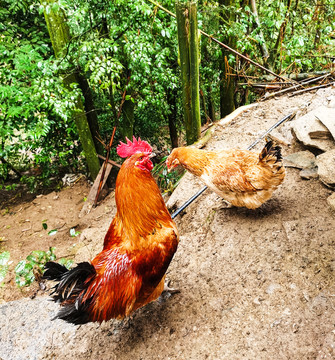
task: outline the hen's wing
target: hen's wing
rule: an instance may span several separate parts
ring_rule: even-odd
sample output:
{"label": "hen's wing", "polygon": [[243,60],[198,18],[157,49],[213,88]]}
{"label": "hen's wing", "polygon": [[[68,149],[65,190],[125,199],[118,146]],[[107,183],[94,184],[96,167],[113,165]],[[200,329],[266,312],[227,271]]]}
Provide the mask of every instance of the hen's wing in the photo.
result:
{"label": "hen's wing", "polygon": [[217,187],[219,190],[226,191],[238,192],[255,191],[256,189],[250,182],[246,176],[246,174],[241,167],[237,163],[227,164],[227,165],[223,167],[219,167],[219,166],[215,168],[212,174],[212,181],[213,185]]}
{"label": "hen's wing", "polygon": [[251,152],[236,150],[238,151],[222,151],[217,153],[216,156],[211,159],[210,163],[206,168],[204,176],[208,178],[213,185],[220,191],[243,192],[251,192],[256,191],[256,187],[251,182],[252,179],[248,173],[248,168],[255,165],[258,160],[257,154],[249,153]]}

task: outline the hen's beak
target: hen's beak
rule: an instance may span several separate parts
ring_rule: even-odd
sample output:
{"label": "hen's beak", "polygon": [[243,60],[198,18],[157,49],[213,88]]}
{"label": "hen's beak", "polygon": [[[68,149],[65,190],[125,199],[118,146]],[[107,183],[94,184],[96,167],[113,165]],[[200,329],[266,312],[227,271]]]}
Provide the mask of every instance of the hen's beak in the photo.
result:
{"label": "hen's beak", "polygon": [[157,155],[155,153],[151,153],[148,157],[151,158],[155,157]]}

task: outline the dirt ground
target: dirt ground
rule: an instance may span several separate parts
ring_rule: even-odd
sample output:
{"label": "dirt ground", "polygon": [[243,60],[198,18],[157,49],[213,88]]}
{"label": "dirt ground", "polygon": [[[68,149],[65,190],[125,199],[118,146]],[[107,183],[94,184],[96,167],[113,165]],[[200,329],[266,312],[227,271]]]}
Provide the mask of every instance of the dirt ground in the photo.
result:
{"label": "dirt ground", "polygon": [[[78,216],[89,190],[89,184],[83,179],[59,192],[40,196],[29,202],[24,202],[2,209],[0,219],[0,251],[10,251],[12,263],[4,285],[0,290],[0,360],[34,359],[207,359],[335,359],[335,215],[327,204],[327,197],[333,193],[317,179],[302,180],[297,169],[287,167],[287,175],[284,183],[267,203],[257,210],[238,208],[226,209],[220,206],[222,201],[208,190],[175,220],[180,233],[180,244],[167,274],[172,286],[182,291],[170,297],[165,297],[137,311],[132,318],[122,321],[111,321],[101,324],[89,324],[77,327],[58,320],[51,322],[52,312],[57,311],[57,305],[46,301],[48,293],[39,290],[35,299],[38,284],[20,290],[15,286],[13,268],[33,250],[45,250],[54,245],[57,257],[71,258],[76,262],[88,260],[101,250],[104,235],[116,211],[113,191],[90,213],[82,218]],[[301,107],[300,113],[326,103],[328,97],[335,95],[335,88],[290,98],[286,97],[269,100],[242,114],[228,126],[218,126],[206,149],[245,148],[275,122],[296,108]],[[203,185],[187,174],[169,200],[175,207],[180,205]],[[288,140],[289,145],[282,145],[283,156],[304,149],[292,136],[289,122],[278,128],[278,133]],[[19,314],[23,321],[18,321],[12,309],[19,308],[23,303],[26,309],[40,309]],[[34,343],[24,348],[24,336],[31,336]],[[76,237],[69,236],[72,227],[81,233]],[[59,229],[53,237],[47,234],[50,229]],[[43,229],[42,222],[48,223],[48,230]],[[254,149],[261,150],[263,142]],[[29,317],[34,324],[28,327]]]}

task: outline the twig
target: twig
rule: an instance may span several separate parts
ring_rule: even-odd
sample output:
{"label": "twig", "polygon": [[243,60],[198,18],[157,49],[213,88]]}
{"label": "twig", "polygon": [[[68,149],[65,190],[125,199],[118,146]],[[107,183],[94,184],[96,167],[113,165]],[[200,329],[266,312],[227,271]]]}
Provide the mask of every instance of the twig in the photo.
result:
{"label": "twig", "polygon": [[333,82],[331,82],[327,84],[316,86],[311,87],[306,89],[296,91],[290,94],[290,96],[292,96],[306,92],[318,89],[323,88],[330,86],[335,85],[335,81]]}
{"label": "twig", "polygon": [[106,157],[103,165],[103,169],[100,180],[96,196],[93,205],[94,208],[97,204],[100,193],[104,179],[105,173],[107,166],[108,161],[109,163],[110,149],[111,149],[115,133],[118,122],[121,115],[122,109],[124,103],[126,98],[127,86],[129,82],[130,78],[130,74],[129,73],[123,94],[118,114],[116,120],[112,135],[108,146],[106,148]]}
{"label": "twig", "polygon": [[[319,76],[319,77],[307,80],[300,83],[298,83],[288,88],[283,89],[279,91],[263,96],[260,100],[265,100],[271,97],[273,97],[283,93],[286,92],[296,89],[299,87],[306,85],[310,83],[315,82],[321,79],[324,79],[333,74],[331,73],[327,73],[329,74]],[[293,93],[292,95],[296,93],[300,93],[298,92],[300,91]],[[305,90],[301,90],[300,92],[302,92]]]}
{"label": "twig", "polygon": [[[119,168],[121,168],[121,165],[114,161],[109,159],[108,162],[110,164],[115,166]],[[103,160],[106,161],[106,157],[102,156],[103,155],[98,154],[98,157]]]}

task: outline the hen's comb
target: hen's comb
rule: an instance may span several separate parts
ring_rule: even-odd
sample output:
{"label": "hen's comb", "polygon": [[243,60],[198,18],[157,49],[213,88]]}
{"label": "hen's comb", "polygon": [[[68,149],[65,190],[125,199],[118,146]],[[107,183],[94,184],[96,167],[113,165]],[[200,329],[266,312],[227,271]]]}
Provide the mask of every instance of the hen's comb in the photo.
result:
{"label": "hen's comb", "polygon": [[130,156],[137,152],[141,152],[149,154],[152,153],[152,148],[146,141],[142,141],[139,137],[137,141],[133,135],[133,142],[126,137],[127,144],[120,141],[120,143],[117,147],[117,153],[120,157],[125,158]]}

